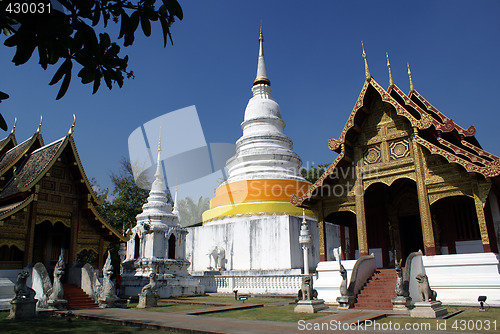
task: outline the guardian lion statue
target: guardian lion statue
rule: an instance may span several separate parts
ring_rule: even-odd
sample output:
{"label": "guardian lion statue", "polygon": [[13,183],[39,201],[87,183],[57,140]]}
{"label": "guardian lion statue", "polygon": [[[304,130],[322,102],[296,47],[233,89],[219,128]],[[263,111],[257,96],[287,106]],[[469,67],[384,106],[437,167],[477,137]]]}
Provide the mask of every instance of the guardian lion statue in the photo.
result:
{"label": "guardian lion statue", "polygon": [[25,270],[23,270],[18,274],[18,278],[16,283],[14,287],[15,297],[14,299],[34,299],[36,292],[32,288],[28,287],[26,283],[27,279],[29,276],[29,272]]}
{"label": "guardian lion statue", "polygon": [[157,286],[157,274],[155,273],[151,273],[149,276],[150,281],[149,282],[149,283],[144,286],[141,291],[141,295],[155,295],[158,293]]}
{"label": "guardian lion statue", "polygon": [[426,302],[429,301],[436,301],[437,294],[436,291],[435,291],[431,289],[429,284],[427,275],[421,273],[416,276],[416,279],[419,285],[418,289],[422,299],[422,301]]}
{"label": "guardian lion statue", "polygon": [[304,276],[306,277],[302,277],[301,290],[300,289],[302,300],[312,300],[314,297],[313,289],[312,284],[312,280],[310,276]]}

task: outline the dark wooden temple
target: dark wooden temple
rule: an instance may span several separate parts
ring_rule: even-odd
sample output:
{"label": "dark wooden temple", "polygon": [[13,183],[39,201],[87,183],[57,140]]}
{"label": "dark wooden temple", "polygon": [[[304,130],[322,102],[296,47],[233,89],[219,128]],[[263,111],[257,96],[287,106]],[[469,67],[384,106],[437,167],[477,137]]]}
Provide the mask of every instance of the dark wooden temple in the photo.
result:
{"label": "dark wooden temple", "polygon": [[19,144],[16,139],[14,130],[0,142],[0,269],[19,269],[32,263],[41,262],[48,268],[54,267],[62,248],[67,263],[71,265],[79,260],[87,261],[91,258],[95,267],[102,268],[105,252],[109,244],[127,240],[103,219],[96,210],[96,206],[102,203],[94,191],[85,173],[77,151],[71,128],[67,135],[49,144],[44,143],[40,130],[41,124],[32,137]]}

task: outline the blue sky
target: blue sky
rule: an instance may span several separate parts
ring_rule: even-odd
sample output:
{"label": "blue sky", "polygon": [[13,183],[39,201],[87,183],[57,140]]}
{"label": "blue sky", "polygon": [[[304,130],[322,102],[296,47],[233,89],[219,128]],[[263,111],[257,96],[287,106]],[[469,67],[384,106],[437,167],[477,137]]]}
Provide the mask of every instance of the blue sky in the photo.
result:
{"label": "blue sky", "polygon": [[[34,57],[25,65],[16,67],[10,61],[14,53],[13,49],[0,45],[0,89],[12,96],[0,105],[0,110],[10,127],[17,115],[18,121],[16,132],[19,141],[26,139],[36,130],[41,113],[44,119],[42,131],[46,143],[65,136],[72,122],[72,113],[77,115],[77,123],[74,134],[80,156],[89,177],[95,177],[101,186],[110,187],[109,173],[119,170],[119,159],[128,155],[127,140],[132,131],[146,122],[165,113],[196,104],[207,143],[234,143],[241,135],[240,127],[257,66],[259,24],[263,22],[266,64],[273,90],[272,95],[280,105],[283,118],[287,125],[285,132],[294,142],[294,149],[306,163],[331,163],[336,155],[327,148],[327,139],[338,137],[363,85],[364,71],[360,40],[364,43],[372,76],[384,87],[388,86],[385,52],[389,52],[395,83],[408,93],[409,88],[406,63],[410,63],[415,88],[437,108],[465,128],[474,123],[477,129],[477,138],[484,148],[499,156],[497,91],[500,78],[499,53],[500,1],[291,1],[287,0],[259,1],[180,1],[185,19],[175,23],[172,30],[175,45],[164,48],[159,26],[148,39],[139,31],[134,45],[123,50],[130,56],[129,69],[134,71],[136,79],[126,81],[122,90],[117,87],[110,91],[103,85],[98,93],[92,96],[92,85],[81,85],[75,72],[68,93],[61,101],[55,100],[59,86],[47,86],[57,67],[43,71]],[[162,145],[177,145],[174,141]]]}

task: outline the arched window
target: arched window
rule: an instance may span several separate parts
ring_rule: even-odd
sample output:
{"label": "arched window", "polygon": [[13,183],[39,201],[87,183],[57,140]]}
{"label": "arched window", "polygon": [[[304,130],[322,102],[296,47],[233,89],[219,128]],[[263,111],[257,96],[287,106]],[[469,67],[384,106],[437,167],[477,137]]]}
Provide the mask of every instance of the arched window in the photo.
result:
{"label": "arched window", "polygon": [[140,239],[138,235],[136,234],[134,241],[135,245],[134,246],[134,259],[138,259],[140,256]]}
{"label": "arched window", "polygon": [[176,239],[174,235],[173,234],[169,237],[168,244],[168,253],[167,255],[168,259],[175,259],[175,255]]}

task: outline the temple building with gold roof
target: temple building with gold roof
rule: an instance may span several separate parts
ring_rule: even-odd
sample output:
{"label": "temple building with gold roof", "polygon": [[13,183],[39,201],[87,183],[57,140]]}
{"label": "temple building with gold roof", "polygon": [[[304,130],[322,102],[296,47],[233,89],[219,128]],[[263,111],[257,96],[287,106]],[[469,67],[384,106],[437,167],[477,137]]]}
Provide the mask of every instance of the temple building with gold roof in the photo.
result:
{"label": "temple building with gold roof", "polygon": [[[78,275],[80,270],[77,264],[78,260],[92,261],[95,268],[103,268],[105,252],[109,244],[128,240],[106,222],[96,210],[96,206],[102,203],[94,191],[86,175],[79,157],[73,135],[73,124],[67,135],[49,144],[45,144],[41,132],[42,121],[32,137],[18,144],[15,134],[15,125],[10,134],[0,142],[0,280],[10,280],[14,282],[20,269],[33,266],[37,262],[43,263],[49,271],[55,266],[62,249],[70,277],[74,272]],[[12,285],[8,284],[9,294],[13,294]],[[0,288],[6,285],[0,282]]]}
{"label": "temple building with gold roof", "polygon": [[[365,67],[365,81],[357,100],[338,139],[330,139],[327,146],[338,155],[320,178],[302,195],[293,195],[291,201],[294,205],[314,211],[318,219],[321,262],[318,264],[315,285],[320,297],[333,304],[339,294],[339,265],[334,261],[326,261],[329,249],[328,232],[325,228],[326,221],[338,225],[341,232],[341,259],[347,269],[360,257],[374,253],[377,268],[392,268],[401,261],[403,266],[410,255],[414,256],[420,250],[423,254],[417,256],[419,263],[411,262],[428,276],[430,284],[444,303],[477,305],[478,295],[487,295],[489,305],[500,305],[499,245],[500,229],[500,158],[484,150],[476,139],[474,126],[463,128],[432,105],[414,88],[409,67],[410,90],[407,95],[393,81],[388,56],[389,86],[386,90],[371,76],[363,48]],[[392,307],[389,296],[376,305],[357,305],[361,307]]]}

